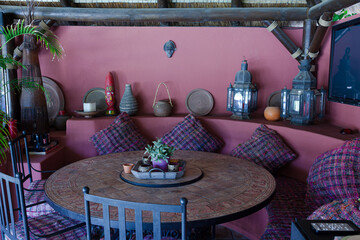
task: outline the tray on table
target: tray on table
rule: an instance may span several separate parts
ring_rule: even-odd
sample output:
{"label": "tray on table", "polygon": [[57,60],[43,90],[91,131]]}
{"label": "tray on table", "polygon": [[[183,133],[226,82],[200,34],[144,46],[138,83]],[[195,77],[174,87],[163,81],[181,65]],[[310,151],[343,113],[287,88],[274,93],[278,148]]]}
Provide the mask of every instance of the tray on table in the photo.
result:
{"label": "tray on table", "polygon": [[176,179],[180,178],[184,175],[186,163],[187,162],[183,160],[179,160],[179,171],[175,172],[165,172],[162,170],[158,168],[153,168],[149,170],[151,171],[146,172],[142,172],[138,171],[138,167],[142,164],[142,161],[138,161],[135,165],[131,171],[133,175],[137,178],[142,179]]}

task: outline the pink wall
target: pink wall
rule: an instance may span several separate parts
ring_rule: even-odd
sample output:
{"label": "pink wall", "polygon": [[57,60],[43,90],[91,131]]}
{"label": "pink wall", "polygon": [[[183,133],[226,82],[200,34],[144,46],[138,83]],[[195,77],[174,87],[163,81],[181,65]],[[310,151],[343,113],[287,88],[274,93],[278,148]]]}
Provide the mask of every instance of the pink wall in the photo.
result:
{"label": "pink wall", "polygon": [[[66,56],[60,61],[50,62],[51,58],[49,53],[41,54],[41,66],[43,75],[53,78],[61,85],[66,99],[66,109],[71,112],[77,109],[82,109],[82,99],[87,90],[94,87],[104,87],[105,76],[109,71],[114,72],[117,104],[119,104],[126,83],[131,83],[142,113],[153,113],[152,104],[158,83],[163,82],[167,84],[176,107],[175,113],[187,113],[185,102],[187,94],[195,88],[203,88],[211,92],[215,100],[215,105],[211,114],[231,114],[226,111],[226,89],[234,80],[236,72],[240,70],[240,66],[244,56],[248,61],[253,80],[259,87],[259,107],[262,112],[265,107],[266,99],[274,91],[279,90],[285,86],[291,86],[291,81],[297,73],[297,63],[275,37],[264,28],[174,27],[60,27],[55,30],[66,52]],[[177,50],[172,58],[168,58],[163,50],[164,43],[171,39],[177,44]],[[289,33],[297,44],[301,44],[302,30],[290,30]],[[167,97],[165,89],[161,89],[159,93],[160,100]]]}
{"label": "pink wall", "polygon": [[[159,82],[164,82],[168,85],[175,107],[174,113],[187,113],[185,102],[187,94],[195,88],[203,88],[211,92],[216,103],[210,115],[229,114],[226,110],[226,89],[230,83],[234,82],[235,73],[240,70],[241,62],[245,56],[249,64],[249,70],[253,76],[253,82],[257,84],[259,89],[259,113],[264,111],[267,97],[274,91],[281,90],[284,86],[291,87],[292,80],[298,72],[297,63],[275,37],[264,28],[200,27],[93,27],[65,26],[54,29],[67,53],[61,61],[52,61],[49,53],[42,50],[40,57],[42,73],[58,82],[64,92],[67,112],[72,112],[78,109],[82,109],[82,99],[84,95],[90,88],[99,87],[104,88],[104,83],[107,72],[111,71],[115,79],[117,105],[119,104],[126,83],[131,83],[136,97],[140,106],[140,114],[148,114],[153,112],[152,105],[156,88]],[[359,108],[342,104],[332,103],[327,103],[328,118],[336,125],[360,129],[360,124],[356,120],[360,115]],[[327,88],[330,38],[328,33],[319,59],[318,70],[318,85]],[[168,58],[163,50],[164,43],[171,39],[176,43],[177,49],[172,58]],[[288,29],[285,30],[293,41],[300,47],[302,40],[302,29]],[[167,98],[165,89],[161,88],[159,94],[159,99]]]}

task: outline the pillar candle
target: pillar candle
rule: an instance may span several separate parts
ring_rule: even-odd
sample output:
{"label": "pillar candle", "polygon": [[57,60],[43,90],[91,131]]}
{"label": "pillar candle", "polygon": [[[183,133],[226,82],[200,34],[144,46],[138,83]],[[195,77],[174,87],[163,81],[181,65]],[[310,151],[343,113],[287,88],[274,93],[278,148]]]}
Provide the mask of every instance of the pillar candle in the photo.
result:
{"label": "pillar candle", "polygon": [[96,111],[96,103],[83,103],[83,111],[86,112],[92,112]]}

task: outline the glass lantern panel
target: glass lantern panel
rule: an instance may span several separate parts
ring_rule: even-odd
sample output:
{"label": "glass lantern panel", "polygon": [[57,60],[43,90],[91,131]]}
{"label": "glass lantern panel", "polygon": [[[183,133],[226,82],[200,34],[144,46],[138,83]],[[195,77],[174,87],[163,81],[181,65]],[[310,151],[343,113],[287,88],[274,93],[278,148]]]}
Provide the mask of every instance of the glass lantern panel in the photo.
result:
{"label": "glass lantern panel", "polygon": [[238,90],[239,89],[235,89],[234,95],[233,110],[234,111],[238,111],[242,112],[244,108],[244,96],[243,92]]}
{"label": "glass lantern panel", "polygon": [[234,89],[231,87],[229,87],[227,93],[227,111],[232,111],[233,104],[234,100]]}
{"label": "glass lantern panel", "polygon": [[290,103],[289,110],[290,114],[292,114],[301,115],[302,109],[302,98],[303,98],[301,94],[290,94]]}

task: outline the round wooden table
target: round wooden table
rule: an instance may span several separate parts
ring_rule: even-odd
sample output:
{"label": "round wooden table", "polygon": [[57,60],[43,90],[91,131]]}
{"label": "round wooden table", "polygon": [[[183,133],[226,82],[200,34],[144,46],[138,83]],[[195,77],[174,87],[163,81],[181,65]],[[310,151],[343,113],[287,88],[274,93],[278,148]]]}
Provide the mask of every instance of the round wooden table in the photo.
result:
{"label": "round wooden table", "polygon": [[[263,168],[251,162],[226,155],[205,152],[185,151],[175,151],[173,158],[186,160],[188,167],[195,166],[203,172],[202,178],[190,184],[175,187],[159,188],[143,187],[127,183],[120,178],[123,163],[135,163],[142,158],[143,151],[136,151],[97,156],[79,161],[63,167],[51,175],[46,182],[45,191],[47,200],[52,207],[63,214],[75,219],[85,220],[84,204],[82,188],[88,185],[91,194],[122,200],[148,203],[180,205],[180,197],[186,197],[188,201],[187,216],[188,224],[193,227],[203,227],[234,220],[246,216],[259,210],[268,204],[274,193],[276,184],[272,175]],[[181,220],[180,216],[172,214],[165,214],[163,221],[178,225]],[[92,208],[92,216],[94,224],[102,218],[102,210]],[[115,208],[111,215],[116,221],[117,213]],[[133,216],[127,216],[130,222]]]}

